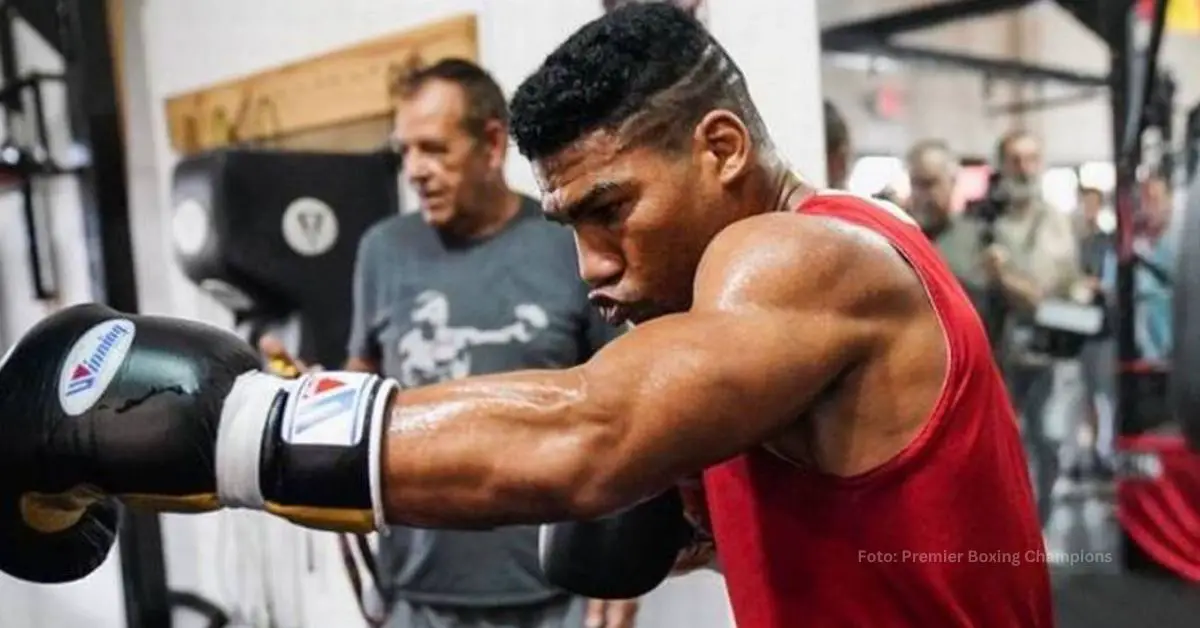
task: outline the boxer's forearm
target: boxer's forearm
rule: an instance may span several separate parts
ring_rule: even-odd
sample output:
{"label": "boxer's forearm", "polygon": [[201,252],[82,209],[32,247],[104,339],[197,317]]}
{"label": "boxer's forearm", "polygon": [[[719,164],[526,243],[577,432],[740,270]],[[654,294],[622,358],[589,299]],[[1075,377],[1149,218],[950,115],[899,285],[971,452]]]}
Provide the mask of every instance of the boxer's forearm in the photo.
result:
{"label": "boxer's forearm", "polygon": [[[383,442],[382,497],[385,518],[391,523],[436,527],[475,527],[597,517],[663,491],[679,479],[749,449],[794,421],[830,379],[843,370],[856,341],[838,320],[815,320],[766,310],[731,313],[693,313],[665,317],[641,326],[609,344],[584,366],[558,371],[529,371],[460,380],[395,394]],[[812,328],[819,323],[823,333],[798,338],[795,330]]]}
{"label": "boxer's forearm", "polygon": [[590,398],[586,378],[581,369],[555,371],[529,371],[461,380],[397,393],[390,408],[384,440],[382,467],[384,511],[389,523],[436,527],[483,527],[586,517],[604,512],[613,499],[605,487],[606,470],[614,464],[609,458],[623,427],[613,413],[598,410],[597,399]]}
{"label": "boxer's forearm", "polygon": [[[396,393],[387,417],[381,473],[384,516],[389,523],[446,528],[480,527],[596,518],[667,489],[677,478],[742,450],[759,434],[756,423],[771,416],[772,399],[762,398],[763,414],[746,417],[744,400],[755,397],[763,377],[754,364],[727,355],[723,345],[710,341],[721,332],[738,336],[729,318],[682,315],[642,326],[609,344],[585,365],[563,370],[524,371],[463,379]],[[745,380],[729,371],[751,373]],[[762,353],[738,356],[753,361]]]}

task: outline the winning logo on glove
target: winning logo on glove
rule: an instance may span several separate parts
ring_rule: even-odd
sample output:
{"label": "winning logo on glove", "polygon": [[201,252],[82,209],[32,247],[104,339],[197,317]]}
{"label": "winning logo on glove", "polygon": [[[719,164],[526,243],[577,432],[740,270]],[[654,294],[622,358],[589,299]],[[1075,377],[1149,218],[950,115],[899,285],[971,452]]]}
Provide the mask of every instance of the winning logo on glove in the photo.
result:
{"label": "winning logo on glove", "polygon": [[286,443],[297,445],[323,445],[345,447],[357,445],[362,439],[369,392],[375,376],[367,374],[340,372],[333,373],[319,372],[304,376],[298,382],[283,419],[282,436]]}
{"label": "winning logo on glove", "polygon": [[103,394],[125,361],[135,335],[135,325],[127,319],[113,319],[93,326],[78,339],[66,356],[60,374],[58,392],[60,405],[68,416],[78,416],[92,407]]}

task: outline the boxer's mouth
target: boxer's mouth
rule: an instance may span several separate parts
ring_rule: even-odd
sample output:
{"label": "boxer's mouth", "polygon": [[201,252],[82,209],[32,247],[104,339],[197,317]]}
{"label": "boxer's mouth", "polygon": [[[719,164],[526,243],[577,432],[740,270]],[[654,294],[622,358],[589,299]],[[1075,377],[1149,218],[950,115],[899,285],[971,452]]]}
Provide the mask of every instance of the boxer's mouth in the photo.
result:
{"label": "boxer's mouth", "polygon": [[631,311],[629,307],[614,299],[605,295],[593,292],[588,298],[592,306],[597,309],[602,318],[610,325],[617,326],[623,325],[630,317]]}

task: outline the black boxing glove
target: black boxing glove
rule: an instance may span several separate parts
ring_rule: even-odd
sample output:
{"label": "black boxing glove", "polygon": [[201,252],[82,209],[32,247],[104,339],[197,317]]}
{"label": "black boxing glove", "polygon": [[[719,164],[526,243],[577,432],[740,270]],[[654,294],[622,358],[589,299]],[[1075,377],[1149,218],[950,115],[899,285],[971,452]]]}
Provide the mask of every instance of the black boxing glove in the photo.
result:
{"label": "black boxing glove", "polygon": [[576,594],[597,599],[627,599],[639,597],[651,591],[672,574],[680,554],[696,540],[697,529],[684,517],[684,502],[678,489],[673,488],[660,495],[612,515],[593,520],[554,523],[541,526],[539,538],[539,559],[544,576],[550,584]]}
{"label": "black boxing glove", "polygon": [[82,529],[96,524],[98,515],[112,529],[111,507],[103,507],[107,495],[156,510],[196,512],[227,506],[265,509],[311,527],[353,531],[373,530],[382,525],[379,467],[384,412],[396,383],[367,374],[329,372],[288,380],[258,372],[260,356],[237,336],[211,326],[169,318],[126,316],[100,305],[82,305],[63,310],[33,328],[0,363],[0,569],[30,579],[49,582],[63,573],[35,573],[23,556],[6,555],[16,544],[27,548],[50,547],[52,539],[70,552]]}

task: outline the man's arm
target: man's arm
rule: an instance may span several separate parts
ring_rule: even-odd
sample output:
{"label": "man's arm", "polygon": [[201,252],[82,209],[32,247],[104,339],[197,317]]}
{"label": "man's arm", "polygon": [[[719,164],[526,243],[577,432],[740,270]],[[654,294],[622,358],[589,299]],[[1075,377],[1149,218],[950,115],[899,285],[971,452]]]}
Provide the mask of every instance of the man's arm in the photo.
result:
{"label": "man's arm", "polygon": [[347,360],[343,369],[349,371],[379,373],[378,347],[374,335],[375,294],[379,287],[374,277],[376,271],[374,261],[377,229],[369,229],[360,240],[356,255],[352,279],[352,307],[351,322],[347,347]]}
{"label": "man's arm", "polygon": [[371,359],[361,357],[351,356],[346,361],[342,370],[354,372],[373,373],[379,373],[379,364]]}
{"label": "man's arm", "polygon": [[[1082,276],[1077,245],[1068,217],[1050,208],[1045,208],[1046,214],[1039,225],[1033,251],[1003,251],[996,248],[989,249],[985,255],[985,265],[990,275],[1013,305],[1021,309],[1032,311],[1046,298],[1068,298],[1072,288]],[[1031,275],[1026,275],[1007,263],[1009,255],[1035,255],[1038,261],[1029,264],[1036,269]]]}
{"label": "man's arm", "polygon": [[712,243],[698,270],[692,310],[643,324],[612,342],[582,366],[562,371],[529,371],[466,379],[396,394],[382,460],[384,512],[389,522],[434,527],[472,527],[595,517],[630,504],[670,486],[676,479],[742,453],[792,425],[831,380],[875,352],[898,316],[909,315],[894,303],[910,296],[915,279],[890,247],[876,236],[822,219],[780,215],[759,216],[731,226]]}
{"label": "man's arm", "polygon": [[1036,283],[1013,270],[1002,267],[1003,261],[988,261],[987,264],[996,264],[998,268],[989,271],[996,284],[1010,303],[1020,309],[1030,311],[1034,310],[1043,298],[1043,292]]}
{"label": "man's arm", "polygon": [[1070,298],[1071,291],[1083,277],[1083,270],[1080,260],[1078,240],[1067,215],[1057,211],[1052,211],[1052,228],[1047,234],[1053,241],[1047,245],[1051,248],[1052,272],[1043,291],[1050,297],[1064,299]]}

